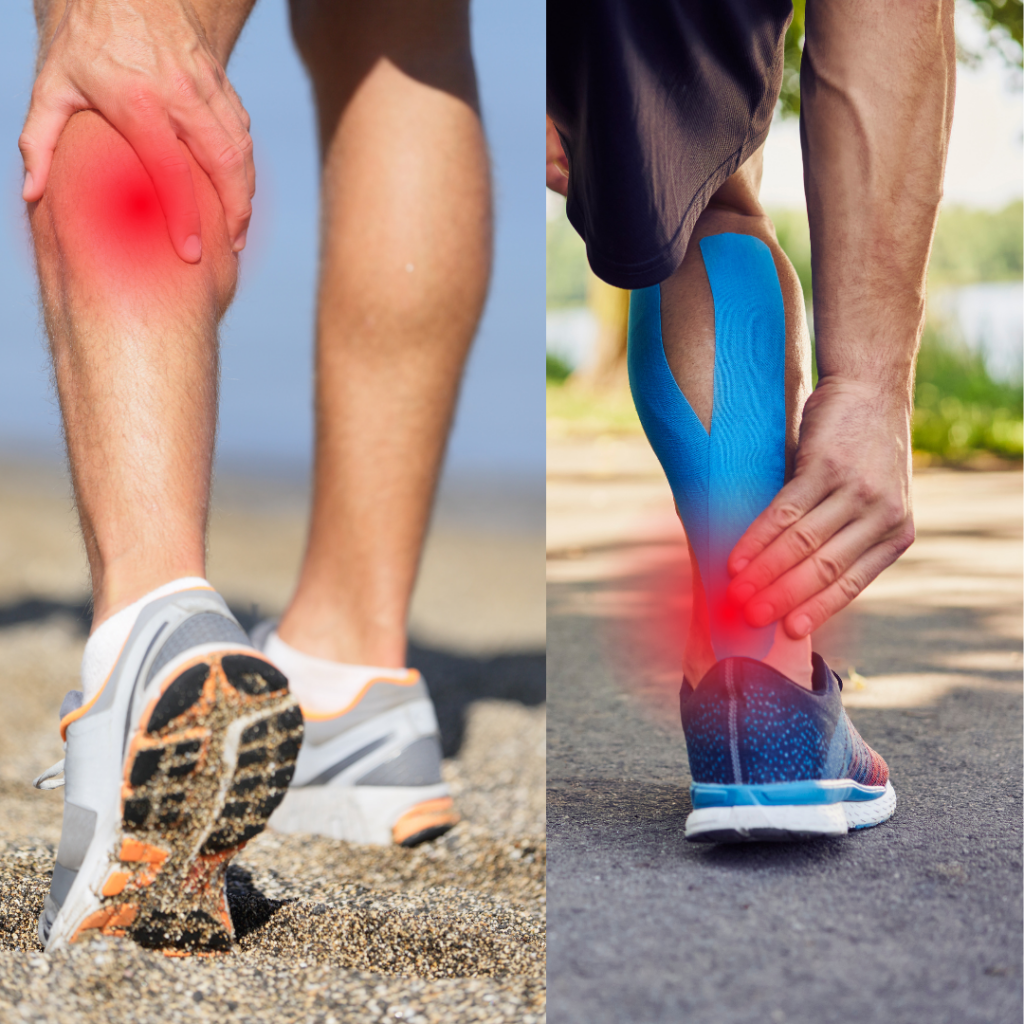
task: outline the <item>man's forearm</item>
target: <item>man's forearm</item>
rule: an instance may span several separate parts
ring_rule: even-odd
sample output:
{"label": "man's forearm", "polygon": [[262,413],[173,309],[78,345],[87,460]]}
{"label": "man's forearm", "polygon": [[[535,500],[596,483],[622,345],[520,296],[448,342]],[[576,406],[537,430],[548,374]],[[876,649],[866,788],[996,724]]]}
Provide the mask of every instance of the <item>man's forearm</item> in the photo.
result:
{"label": "man's forearm", "polygon": [[815,329],[819,376],[858,381],[909,397],[914,358],[924,312],[926,267],[940,199],[953,107],[955,76],[955,49],[952,0],[859,0],[855,3],[809,0],[801,81],[801,130],[812,249]]}

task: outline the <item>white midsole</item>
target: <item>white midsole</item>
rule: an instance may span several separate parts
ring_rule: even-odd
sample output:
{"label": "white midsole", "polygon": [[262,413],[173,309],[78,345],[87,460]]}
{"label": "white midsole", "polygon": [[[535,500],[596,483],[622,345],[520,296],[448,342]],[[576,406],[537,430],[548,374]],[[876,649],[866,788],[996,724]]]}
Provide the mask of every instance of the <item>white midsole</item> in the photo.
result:
{"label": "white midsole", "polygon": [[711,832],[734,832],[740,837],[762,830],[818,836],[837,836],[846,834],[850,829],[878,824],[890,817],[896,807],[896,795],[890,782],[886,782],[885,792],[878,799],[867,801],[847,801],[831,804],[807,805],[748,805],[702,808],[691,813],[686,820],[685,833],[688,838]]}
{"label": "white midsole", "polygon": [[448,796],[450,790],[445,782],[430,785],[405,787],[326,785],[291,788],[269,820],[269,826],[281,832],[315,834],[362,844],[387,845],[393,844],[392,827],[403,814],[422,802]]}

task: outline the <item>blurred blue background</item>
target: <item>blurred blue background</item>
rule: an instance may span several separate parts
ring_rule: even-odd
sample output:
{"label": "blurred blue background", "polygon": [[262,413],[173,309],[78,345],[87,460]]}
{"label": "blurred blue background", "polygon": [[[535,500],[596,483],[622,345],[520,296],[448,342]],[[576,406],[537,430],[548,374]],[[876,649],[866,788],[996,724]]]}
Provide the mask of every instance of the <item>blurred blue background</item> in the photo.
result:
{"label": "blurred blue background", "polygon": [[[311,389],[313,304],[317,245],[317,175],[314,119],[307,80],[291,44],[284,0],[259,0],[227,71],[251,115],[259,181],[249,245],[244,256],[241,288],[222,330],[222,379],[218,466],[221,471],[301,477],[309,470],[312,438]],[[544,81],[544,0],[510,4],[492,0],[477,0],[472,4],[474,48],[495,184],[496,254],[490,294],[461,395],[445,471],[450,481],[539,484],[544,470],[544,218],[542,200]],[[49,382],[49,367],[37,304],[31,253],[20,195],[21,165],[16,143],[30,96],[36,33],[29,0],[7,4],[4,31],[0,36],[0,128],[4,157],[0,164],[3,204],[0,226],[0,452],[56,460],[62,452],[58,410]]]}

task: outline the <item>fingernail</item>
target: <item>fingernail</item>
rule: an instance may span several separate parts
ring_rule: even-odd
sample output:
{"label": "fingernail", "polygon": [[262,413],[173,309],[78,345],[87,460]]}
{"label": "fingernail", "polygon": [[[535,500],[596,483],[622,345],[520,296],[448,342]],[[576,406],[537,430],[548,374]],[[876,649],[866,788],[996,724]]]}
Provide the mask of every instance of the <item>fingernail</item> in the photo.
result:
{"label": "fingernail", "polygon": [[793,622],[793,629],[801,639],[806,636],[811,632],[812,623],[808,616],[800,615]]}
{"label": "fingernail", "polygon": [[233,251],[238,252],[245,248],[247,236],[247,230],[243,230],[235,239],[233,245]]}
{"label": "fingernail", "polygon": [[733,575],[737,575],[745,569],[750,563],[748,559],[741,559],[733,564]]}
{"label": "fingernail", "polygon": [[732,590],[733,599],[739,604],[744,604],[753,596],[756,591],[756,587],[751,583],[747,582],[735,586]]}
{"label": "fingernail", "polygon": [[192,235],[185,239],[182,251],[185,259],[191,262],[198,262],[201,256],[202,249],[201,240],[198,235]]}
{"label": "fingernail", "polygon": [[748,621],[755,626],[763,626],[770,622],[774,617],[774,607],[768,603],[761,602],[748,609],[747,614]]}
{"label": "fingernail", "polygon": [[34,180],[31,172],[26,172],[23,185],[23,196],[32,192],[34,185]]}

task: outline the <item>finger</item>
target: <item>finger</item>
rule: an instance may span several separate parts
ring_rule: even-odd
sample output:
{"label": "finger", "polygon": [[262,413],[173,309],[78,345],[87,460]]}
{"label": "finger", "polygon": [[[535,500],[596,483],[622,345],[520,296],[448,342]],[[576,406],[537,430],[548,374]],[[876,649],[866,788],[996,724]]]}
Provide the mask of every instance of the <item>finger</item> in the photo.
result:
{"label": "finger", "polygon": [[253,158],[253,150],[249,127],[250,122],[247,112],[241,107],[237,97],[225,92],[217,92],[210,100],[211,110],[245,156],[245,169],[249,198],[254,197],[256,176]]}
{"label": "finger", "polygon": [[178,139],[163,111],[141,116],[137,114],[114,123],[134,149],[152,181],[166,219],[168,231],[173,248],[181,259],[190,263],[199,262],[202,253],[201,223],[190,167]]}
{"label": "finger", "polygon": [[728,589],[729,598],[738,605],[744,605],[789,570],[814,554],[832,537],[849,524],[862,510],[854,508],[838,494],[833,494],[811,510],[759,553],[731,582]]}
{"label": "finger", "polygon": [[223,89],[232,105],[237,111],[238,117],[246,132],[249,132],[251,127],[251,119],[239,96],[230,82],[225,75],[223,82]]}
{"label": "finger", "polygon": [[744,615],[750,626],[761,627],[781,618],[836,582],[865,552],[877,545],[886,532],[875,519],[855,520],[765,589],[749,600],[744,609]]}
{"label": "finger", "polygon": [[44,192],[57,143],[65,125],[72,114],[81,108],[77,97],[51,96],[44,86],[37,85],[33,92],[32,102],[18,144],[22,155],[25,171],[22,197],[27,202],[35,202],[42,198]]}
{"label": "finger", "polygon": [[239,251],[244,245],[252,210],[248,173],[248,168],[252,166],[252,144],[248,132],[236,137],[210,114],[201,122],[183,126],[181,137],[199,164],[210,178],[217,192],[224,210],[228,233],[235,251]]}
{"label": "finger", "polygon": [[567,198],[568,182],[568,176],[561,168],[554,164],[548,163],[546,170],[546,187]]}
{"label": "finger", "polygon": [[783,487],[768,506],[752,523],[734,547],[727,564],[730,575],[735,576],[741,572],[767,547],[778,537],[800,520],[812,509],[821,503],[834,490],[817,475],[805,474],[796,476]]}
{"label": "finger", "polygon": [[802,639],[847,605],[859,594],[886,568],[894,562],[909,546],[913,538],[913,528],[907,533],[888,539],[868,550],[831,585],[786,615],[783,621],[784,630],[792,639]]}

